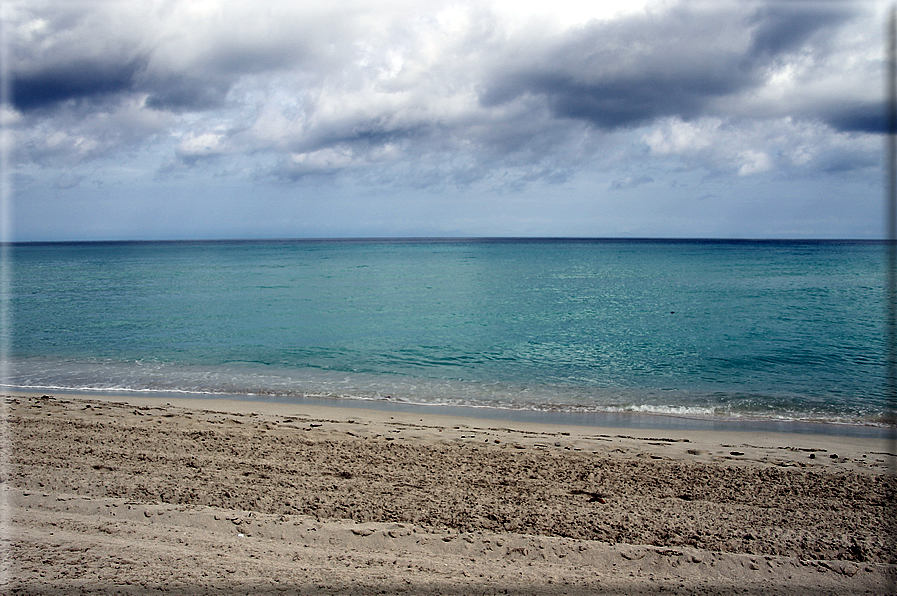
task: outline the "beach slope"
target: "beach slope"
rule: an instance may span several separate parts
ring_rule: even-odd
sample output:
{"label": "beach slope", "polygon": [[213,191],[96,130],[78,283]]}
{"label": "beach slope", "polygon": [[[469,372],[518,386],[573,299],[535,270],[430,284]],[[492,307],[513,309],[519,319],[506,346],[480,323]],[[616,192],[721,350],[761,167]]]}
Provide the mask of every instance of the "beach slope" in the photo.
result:
{"label": "beach slope", "polygon": [[280,594],[655,594],[665,592],[708,594],[881,594],[890,591],[894,568],[889,534],[896,485],[884,442],[863,438],[747,432],[653,431],[528,424],[424,414],[255,402],[19,394],[6,398],[4,414],[9,456],[3,474],[5,567],[3,581],[8,592],[18,594]]}

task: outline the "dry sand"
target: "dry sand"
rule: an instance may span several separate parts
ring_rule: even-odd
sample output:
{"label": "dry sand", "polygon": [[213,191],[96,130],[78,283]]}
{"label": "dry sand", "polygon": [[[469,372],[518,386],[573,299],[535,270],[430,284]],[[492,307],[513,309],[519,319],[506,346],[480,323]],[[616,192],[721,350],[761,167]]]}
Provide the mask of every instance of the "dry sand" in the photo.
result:
{"label": "dry sand", "polygon": [[2,476],[5,561],[0,583],[11,594],[662,594],[883,594],[891,592],[895,568],[889,533],[897,487],[884,442],[861,438],[749,432],[651,431],[553,426],[358,409],[231,401],[15,395],[5,399],[5,430],[11,446]]}

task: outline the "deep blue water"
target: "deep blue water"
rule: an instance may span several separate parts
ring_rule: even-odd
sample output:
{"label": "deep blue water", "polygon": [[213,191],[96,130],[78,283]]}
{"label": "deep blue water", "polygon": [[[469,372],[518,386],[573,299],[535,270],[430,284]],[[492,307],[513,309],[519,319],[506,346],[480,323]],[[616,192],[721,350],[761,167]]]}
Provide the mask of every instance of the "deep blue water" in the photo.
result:
{"label": "deep blue water", "polygon": [[816,420],[861,424],[880,423],[886,407],[884,341],[884,244],[871,242],[560,240],[447,240],[303,241],[18,244],[12,246],[10,385],[42,389],[162,391],[290,397],[326,397],[575,412],[649,412],[725,419]]}

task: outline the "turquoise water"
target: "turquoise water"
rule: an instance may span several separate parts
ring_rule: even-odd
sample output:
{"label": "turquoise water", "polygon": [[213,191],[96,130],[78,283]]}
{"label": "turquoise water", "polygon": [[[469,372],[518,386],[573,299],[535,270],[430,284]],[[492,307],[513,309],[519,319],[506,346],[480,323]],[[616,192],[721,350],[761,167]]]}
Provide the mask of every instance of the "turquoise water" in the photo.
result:
{"label": "turquoise water", "polygon": [[884,245],[865,242],[795,242],[582,240],[308,241],[22,244],[12,246],[10,385],[20,388],[176,392],[293,398],[319,397],[576,412],[641,412],[724,419],[813,420],[859,424],[880,424],[886,406],[884,344]]}

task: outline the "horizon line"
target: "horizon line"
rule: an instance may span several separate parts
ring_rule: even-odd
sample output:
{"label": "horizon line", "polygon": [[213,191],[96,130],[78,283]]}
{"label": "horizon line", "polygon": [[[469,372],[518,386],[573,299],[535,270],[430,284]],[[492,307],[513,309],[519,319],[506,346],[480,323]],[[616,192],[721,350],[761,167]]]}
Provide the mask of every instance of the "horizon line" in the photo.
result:
{"label": "horizon line", "polygon": [[888,243],[888,238],[861,238],[839,237],[804,238],[774,237],[704,237],[672,236],[545,236],[344,236],[299,236],[291,237],[174,238],[142,239],[79,239],[57,240],[20,240],[0,242],[0,245],[8,246],[46,244],[139,244],[168,243],[175,244],[198,243],[301,242],[389,242],[393,241],[414,242],[519,242],[523,241],[586,242],[734,242],[792,242],[819,243],[838,242],[873,243]]}

